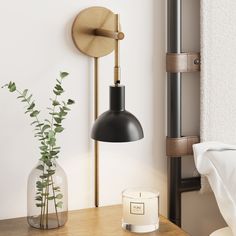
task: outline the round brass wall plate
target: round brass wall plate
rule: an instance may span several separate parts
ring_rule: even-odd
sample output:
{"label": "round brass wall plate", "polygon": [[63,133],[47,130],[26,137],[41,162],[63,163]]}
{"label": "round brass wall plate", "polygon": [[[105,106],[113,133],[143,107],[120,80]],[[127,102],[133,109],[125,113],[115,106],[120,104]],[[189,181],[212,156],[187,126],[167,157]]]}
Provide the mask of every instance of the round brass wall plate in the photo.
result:
{"label": "round brass wall plate", "polygon": [[92,7],[85,9],[78,14],[73,23],[72,30],[72,38],[75,45],[81,52],[89,56],[94,57],[101,57],[111,53],[115,47],[115,41],[116,40],[101,36],[94,35],[95,29],[103,29],[115,31],[115,14],[110,10],[106,8],[102,7]]}

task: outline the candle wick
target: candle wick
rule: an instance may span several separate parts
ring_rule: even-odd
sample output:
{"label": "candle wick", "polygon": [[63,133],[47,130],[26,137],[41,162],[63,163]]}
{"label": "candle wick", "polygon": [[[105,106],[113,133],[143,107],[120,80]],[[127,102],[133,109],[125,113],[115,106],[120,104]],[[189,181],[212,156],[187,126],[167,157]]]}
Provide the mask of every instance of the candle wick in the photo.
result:
{"label": "candle wick", "polygon": [[141,191],[140,193],[140,199],[141,197]]}

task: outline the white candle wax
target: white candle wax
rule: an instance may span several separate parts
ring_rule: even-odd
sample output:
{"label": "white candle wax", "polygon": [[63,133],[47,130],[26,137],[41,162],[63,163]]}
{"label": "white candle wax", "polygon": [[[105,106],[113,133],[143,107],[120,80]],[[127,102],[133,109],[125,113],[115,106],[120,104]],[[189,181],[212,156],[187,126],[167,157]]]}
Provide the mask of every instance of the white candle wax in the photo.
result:
{"label": "white candle wax", "polygon": [[157,225],[159,222],[158,207],[158,200],[159,196],[157,192],[145,190],[132,189],[130,190],[125,190],[123,193],[123,223],[139,226],[152,225]]}

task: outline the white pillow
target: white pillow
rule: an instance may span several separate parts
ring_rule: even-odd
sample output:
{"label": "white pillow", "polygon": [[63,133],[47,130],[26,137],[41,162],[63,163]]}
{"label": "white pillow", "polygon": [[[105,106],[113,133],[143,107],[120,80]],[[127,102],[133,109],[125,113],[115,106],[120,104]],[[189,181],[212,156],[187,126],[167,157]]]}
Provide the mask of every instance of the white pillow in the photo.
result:
{"label": "white pillow", "polygon": [[233,236],[231,229],[228,227],[226,227],[215,231],[211,234],[209,235],[212,236]]}
{"label": "white pillow", "polygon": [[207,176],[208,179],[217,201],[220,211],[226,222],[231,229],[234,235],[236,235],[236,145],[229,145],[221,143],[213,142],[206,142],[202,143],[193,145],[194,154],[194,158],[196,166],[200,174]]}

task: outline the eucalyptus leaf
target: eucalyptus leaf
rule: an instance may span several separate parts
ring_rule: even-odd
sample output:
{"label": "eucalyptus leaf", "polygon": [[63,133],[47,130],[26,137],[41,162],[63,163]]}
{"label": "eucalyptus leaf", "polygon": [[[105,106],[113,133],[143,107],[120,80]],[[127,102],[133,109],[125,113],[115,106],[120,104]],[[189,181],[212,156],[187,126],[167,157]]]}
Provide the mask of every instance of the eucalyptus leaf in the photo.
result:
{"label": "eucalyptus leaf", "polygon": [[43,171],[44,170],[44,166],[43,165],[39,165],[35,168]]}
{"label": "eucalyptus leaf", "polygon": [[50,151],[50,155],[53,156],[57,155],[60,151]]}
{"label": "eucalyptus leaf", "polygon": [[55,137],[55,135],[54,131],[50,130],[48,133],[48,138],[50,139]]}
{"label": "eucalyptus leaf", "polygon": [[46,137],[43,137],[38,140],[41,141],[42,141],[46,139]]}
{"label": "eucalyptus leaf", "polygon": [[61,93],[54,89],[53,92],[55,95],[60,95]]}
{"label": "eucalyptus leaf", "polygon": [[47,144],[51,146],[55,146],[56,142],[56,139],[55,138],[51,138],[48,142],[47,140]]}
{"label": "eucalyptus leaf", "polygon": [[30,101],[32,97],[32,94],[27,98],[27,102],[31,102]]}
{"label": "eucalyptus leaf", "polygon": [[62,199],[63,198],[63,194],[57,194],[56,197],[58,199]]}
{"label": "eucalyptus leaf", "polygon": [[14,92],[16,90],[16,86],[14,82],[10,82],[8,86],[8,88],[10,92]]}
{"label": "eucalyptus leaf", "polygon": [[44,151],[48,149],[48,147],[46,146],[40,146],[40,150]]}
{"label": "eucalyptus leaf", "polygon": [[34,110],[30,115],[32,117],[36,117],[40,112],[38,110]]}
{"label": "eucalyptus leaf", "polygon": [[43,183],[39,181],[36,182],[36,187],[39,188],[43,188]]}
{"label": "eucalyptus leaf", "polygon": [[36,203],[36,206],[39,207],[44,207],[46,205],[43,203]]}
{"label": "eucalyptus leaf", "polygon": [[62,208],[63,204],[63,202],[61,201],[57,203],[56,205],[57,206],[55,207]]}
{"label": "eucalyptus leaf", "polygon": [[52,104],[53,106],[57,106],[61,104],[56,100],[53,100]]}
{"label": "eucalyptus leaf", "polygon": [[28,89],[25,89],[22,94],[23,98],[24,97],[27,95]]}
{"label": "eucalyptus leaf", "polygon": [[42,196],[36,196],[35,200],[40,201],[42,201]]}
{"label": "eucalyptus leaf", "polygon": [[46,199],[50,200],[54,200],[56,198],[54,196],[50,196]]}
{"label": "eucalyptus leaf", "polygon": [[59,186],[55,187],[52,189],[56,191],[60,190],[60,187]]}
{"label": "eucalyptus leaf", "polygon": [[54,174],[55,172],[55,170],[49,169],[46,171],[50,174]]}
{"label": "eucalyptus leaf", "polygon": [[57,133],[61,133],[64,129],[65,128],[58,126],[60,127],[57,127],[53,130]]}
{"label": "eucalyptus leaf", "polygon": [[62,119],[58,117],[54,117],[54,119],[57,123],[61,123],[62,121]]}
{"label": "eucalyptus leaf", "polygon": [[38,121],[34,121],[29,125],[32,125],[38,123]]}
{"label": "eucalyptus leaf", "polygon": [[75,103],[75,101],[71,99],[68,99],[67,104],[70,105]]}
{"label": "eucalyptus leaf", "polygon": [[60,84],[56,84],[55,89],[56,90],[60,93],[64,91]]}
{"label": "eucalyptus leaf", "polygon": [[59,115],[62,116],[66,116],[67,115],[67,111],[66,113],[61,107],[60,110]]}
{"label": "eucalyptus leaf", "polygon": [[70,109],[68,107],[64,106],[62,107],[64,111],[70,111]]}
{"label": "eucalyptus leaf", "polygon": [[30,110],[34,108],[35,107],[35,103],[33,101],[28,108],[28,110]]}
{"label": "eucalyptus leaf", "polygon": [[50,112],[49,114],[53,116],[58,115],[60,114],[56,112]]}
{"label": "eucalyptus leaf", "polygon": [[42,132],[43,132],[51,127],[49,126],[51,125],[46,124],[42,127]]}
{"label": "eucalyptus leaf", "polygon": [[38,176],[42,179],[44,179],[48,177],[49,176],[42,175]]}
{"label": "eucalyptus leaf", "polygon": [[50,160],[46,160],[45,163],[48,167],[51,167],[52,166],[52,162]]}
{"label": "eucalyptus leaf", "polygon": [[60,72],[60,75],[61,79],[62,79],[69,75],[69,73],[67,72]]}
{"label": "eucalyptus leaf", "polygon": [[47,119],[45,119],[45,123],[46,122],[50,124],[52,122]]}

